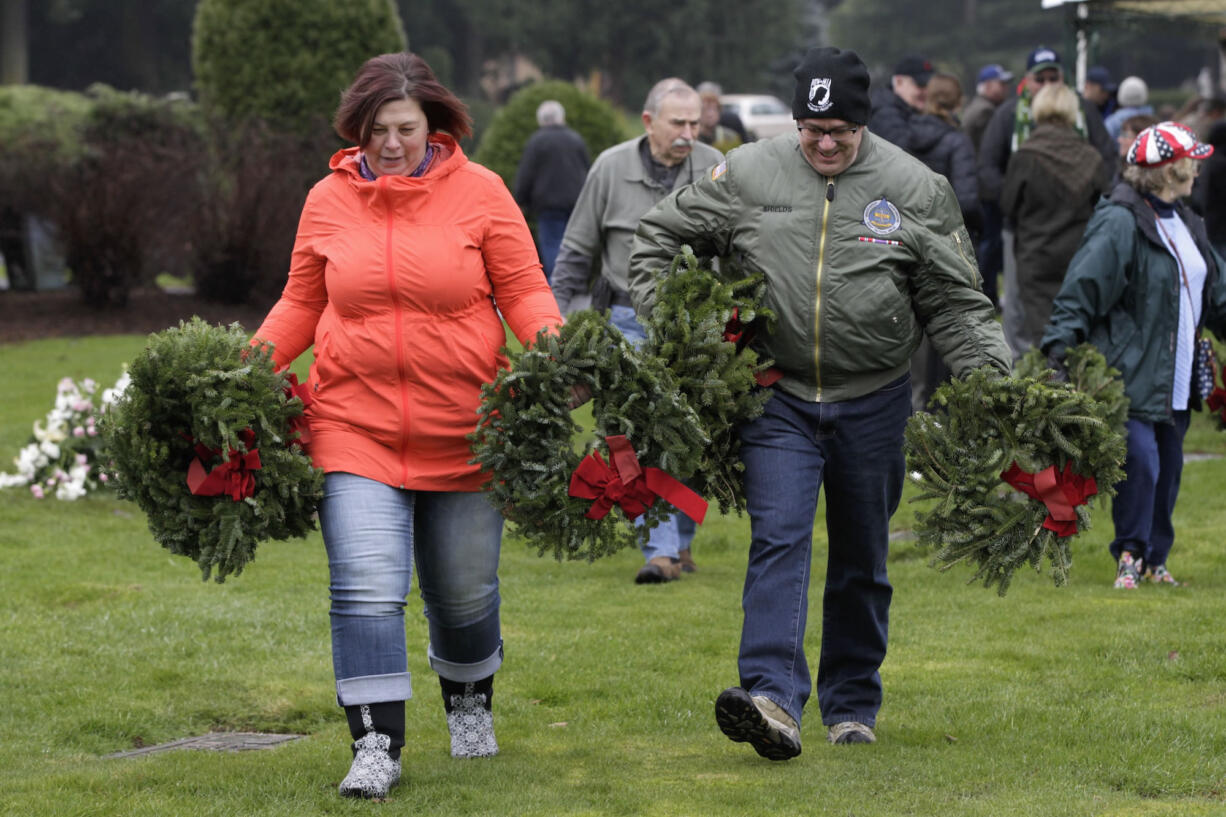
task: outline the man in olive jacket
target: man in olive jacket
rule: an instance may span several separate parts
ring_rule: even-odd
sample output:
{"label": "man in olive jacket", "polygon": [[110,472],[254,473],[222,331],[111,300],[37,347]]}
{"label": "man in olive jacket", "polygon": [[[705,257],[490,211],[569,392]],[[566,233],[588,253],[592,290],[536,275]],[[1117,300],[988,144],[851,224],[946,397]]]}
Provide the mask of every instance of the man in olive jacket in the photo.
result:
{"label": "man in olive jacket", "polygon": [[825,486],[829,548],[817,693],[828,740],[835,743],[871,742],[882,695],[878,669],[885,655],[891,588],[887,576],[888,524],[901,496],[904,475],[903,430],[910,411],[909,363],[924,331],[958,376],[985,365],[1007,373],[1009,356],[990,302],[981,290],[972,247],[949,181],[864,127],[870,113],[868,71],[855,52],[815,47],[797,68],[793,111],[800,132],[738,147],[700,179],[661,202],[640,221],[631,258],[630,294],[641,314],[653,301],[655,279],[685,243],[705,256],[731,256],[748,270],[766,275],[766,304],[778,317],[772,332],[759,334],[754,347],[782,373],[763,415],[739,431],[752,536],[743,599],[744,619],[738,663],[740,684],[719,695],[716,722],[731,740],[748,742],[762,756],[781,761],[800,753],[799,721],[812,686],[803,650],[813,527],[819,491]]}

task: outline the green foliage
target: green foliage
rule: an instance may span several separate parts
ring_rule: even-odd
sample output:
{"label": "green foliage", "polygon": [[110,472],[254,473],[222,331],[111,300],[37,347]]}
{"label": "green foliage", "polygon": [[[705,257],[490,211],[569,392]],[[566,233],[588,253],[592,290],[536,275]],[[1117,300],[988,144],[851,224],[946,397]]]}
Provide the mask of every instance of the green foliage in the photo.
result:
{"label": "green foliage", "polygon": [[[708,444],[698,418],[679,392],[676,378],[661,362],[638,353],[602,314],[587,309],[570,317],[556,335],[544,329],[527,350],[509,353],[511,368],[500,371],[493,383],[484,385],[478,430],[472,435],[475,462],[494,478],[487,484],[491,499],[521,536],[541,554],[551,549],[557,559],[596,559],[647,538],[647,530],[675,511],[665,502],[657,501],[644,513],[645,526],[634,527],[616,509],[597,521],[585,516],[593,501],[569,496],[570,478],[582,459],[598,449],[607,463],[606,436],[626,435],[643,467],[658,467],[678,479],[688,478],[700,465],[702,448]],[[587,445],[580,453],[574,450],[571,439],[579,429],[568,408],[575,386],[593,394],[593,409],[600,446]]]}
{"label": "green foliage", "polygon": [[186,100],[159,99],[135,92],[121,92],[99,85],[90,87],[91,108],[81,125],[82,152],[75,161],[47,168],[44,179],[46,216],[57,226],[72,279],[86,301],[104,307],[125,305],[130,288],[148,282],[163,269],[181,270],[190,265],[191,249],[182,239],[196,213],[199,204],[198,169],[205,150],[196,105]]}
{"label": "green foliage", "polygon": [[198,207],[197,171],[204,148],[196,106],[185,100],[161,99],[134,92],[122,92],[96,84],[84,95],[25,89],[0,92],[0,210],[40,216],[54,225],[74,282],[86,301],[102,306],[123,305],[132,286],[146,282],[165,268],[180,270],[190,266],[191,247],[182,239]]}
{"label": "green foliage", "polygon": [[[10,163],[21,164],[39,159],[30,150],[46,151],[51,154],[43,160],[71,160],[80,150],[80,130],[91,107],[91,101],[84,94],[31,85],[0,85],[0,144],[4,145],[4,151],[0,153],[0,168],[6,168]],[[0,185],[0,193],[6,200],[12,191],[5,185]]]}
{"label": "green foliage", "polygon": [[551,99],[560,102],[565,110],[566,125],[582,135],[592,158],[608,147],[629,138],[616,111],[611,105],[580,90],[571,83],[553,80],[531,84],[517,92],[495,115],[481,139],[474,160],[499,174],[509,187],[513,186],[516,171],[527,140],[537,130],[536,111],[541,102]]}
{"label": "green foliage", "polygon": [[677,378],[682,395],[697,414],[710,442],[702,449],[700,465],[688,484],[703,496],[718,501],[722,513],[746,509],[736,426],[760,415],[772,392],[756,388],[754,374],[769,367],[758,362],[756,353],[743,344],[729,343],[724,332],[734,314],[744,326],[763,324],[774,317],[770,312],[758,309],[766,287],[760,275],[732,282],[720,281],[712,272],[702,269],[688,245],[674,260],[669,271],[658,276],[654,306],[646,326],[647,341],[642,354],[660,358]]}
{"label": "green foliage", "polygon": [[[45,210],[47,174],[76,161],[82,152],[81,131],[91,108],[90,99],[82,94],[29,85],[0,85],[0,167],[0,217],[6,225],[19,223],[19,217],[27,213]],[[18,276],[19,258],[7,258],[10,284],[17,288],[33,289],[33,271],[24,271]]]}
{"label": "green foliage", "polygon": [[[322,491],[322,476],[294,441],[290,422],[304,411],[301,400],[287,395],[288,377],[274,370],[269,347],[250,348],[240,326],[212,327],[197,318],[151,336],[144,352],[130,365],[131,384],[100,425],[121,497],[134,500],[146,512],[153,537],[169,551],[195,559],[207,581],[212,571],[218,582],[240,573],[261,540],[304,536],[314,529],[313,513]],[[258,450],[261,468],[254,472],[255,492],[237,502],[227,495],[199,496],[190,492],[185,478],[197,444],[219,452]],[[248,429],[256,435],[250,450],[239,436]],[[203,464],[212,469],[217,460]]]}
{"label": "green foliage", "polygon": [[[767,83],[775,60],[799,44],[811,42],[812,28],[806,25],[806,5],[800,0],[771,0],[767,3],[723,0],[698,0],[664,5],[648,0],[623,0],[617,4],[594,0],[542,0],[516,5],[468,0],[463,6],[490,11],[471,15],[473,22],[485,32],[492,47],[523,52],[551,76],[565,78],[582,77],[598,71],[603,85],[601,95],[638,112],[651,86],[663,77],[680,76],[695,84],[707,79],[721,82],[728,91],[758,91]],[[789,74],[795,63],[790,61],[784,70]]]}
{"label": "green foliage", "polygon": [[[765,322],[771,315],[757,309],[764,290],[760,277],[723,283],[701,265],[687,246],[659,282],[656,305],[647,324],[647,342],[636,351],[602,314],[587,310],[574,314],[556,335],[542,331],[528,350],[510,353],[512,365],[484,388],[478,430],[473,434],[475,462],[494,477],[488,485],[494,504],[540,554],[551,548],[557,558],[597,558],[642,540],[660,520],[676,511],[659,500],[644,515],[646,526],[633,527],[615,510],[598,521],[585,516],[593,501],[569,496],[570,475],[594,449],[609,462],[606,437],[625,434],[633,446],[642,466],[662,469],[726,511],[745,507],[735,426],[760,414],[770,393],[756,388],[754,373],[766,368],[751,351],[725,339],[724,333],[735,308],[745,324]],[[572,439],[580,429],[568,407],[575,389],[592,395],[597,443],[576,452]]]}
{"label": "green foliage", "polygon": [[[1042,526],[1049,512],[1044,504],[1021,493],[1002,481],[1001,474],[1016,462],[1024,472],[1035,473],[1054,465],[1059,472],[1070,462],[1074,474],[1096,478],[1099,504],[1114,493],[1114,486],[1123,476],[1122,466],[1126,449],[1122,431],[1128,405],[1121,389],[1112,384],[1116,373],[1092,346],[1084,345],[1070,352],[1069,359],[1077,386],[1049,381],[1049,372],[1031,362],[1009,379],[985,369],[941,386],[933,396],[934,413],[918,413],[909,420],[906,430],[908,468],[921,493],[912,501],[933,501],[928,510],[916,512],[919,545],[937,550],[933,561],[944,569],[967,560],[979,565],[971,581],[982,579],[985,586],[996,585],[1001,596],[1007,592],[1015,570],[1027,563],[1038,572],[1046,556],[1055,585],[1065,584],[1072,561],[1071,541]],[[1076,507],[1078,533],[1090,526],[1089,506]]]}
{"label": "green foliage", "polygon": [[266,119],[290,128],[310,126],[322,117],[330,119],[338,104],[340,94],[348,87],[359,67],[369,58],[382,53],[402,51],[407,47],[402,23],[393,0],[200,0],[192,32],[193,66],[201,101],[208,111],[236,121],[253,117]]}

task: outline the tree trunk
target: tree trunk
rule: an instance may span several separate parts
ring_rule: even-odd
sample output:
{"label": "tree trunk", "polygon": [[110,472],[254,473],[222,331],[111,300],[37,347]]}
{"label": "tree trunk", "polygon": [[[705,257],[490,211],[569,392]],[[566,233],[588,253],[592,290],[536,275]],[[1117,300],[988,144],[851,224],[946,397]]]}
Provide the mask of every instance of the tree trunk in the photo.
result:
{"label": "tree trunk", "polygon": [[28,45],[27,0],[0,0],[0,84],[24,84],[28,82]]}

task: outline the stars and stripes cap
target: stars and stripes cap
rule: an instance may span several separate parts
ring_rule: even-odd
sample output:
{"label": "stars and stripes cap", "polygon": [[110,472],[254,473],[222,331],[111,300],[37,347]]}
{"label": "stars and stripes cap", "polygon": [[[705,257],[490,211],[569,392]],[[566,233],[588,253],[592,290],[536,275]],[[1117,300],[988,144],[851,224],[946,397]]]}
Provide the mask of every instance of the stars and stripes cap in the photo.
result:
{"label": "stars and stripes cap", "polygon": [[1171,121],[1166,121],[1146,128],[1138,135],[1129,149],[1126,158],[1126,164],[1147,168],[1158,167],[1186,157],[1198,160],[1204,159],[1212,155],[1214,148],[1210,145],[1199,142],[1192,130],[1183,124]]}

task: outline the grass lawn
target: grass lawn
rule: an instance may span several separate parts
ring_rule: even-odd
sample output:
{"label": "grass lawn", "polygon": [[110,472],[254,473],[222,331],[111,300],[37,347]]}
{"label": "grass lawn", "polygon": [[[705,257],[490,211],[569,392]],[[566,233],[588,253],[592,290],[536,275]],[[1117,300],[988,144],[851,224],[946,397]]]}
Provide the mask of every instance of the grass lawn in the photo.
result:
{"label": "grass lawn", "polygon": [[[966,581],[968,568],[940,574],[904,537],[895,543],[889,569],[895,587],[890,652],[882,671],[886,693],[875,746],[826,745],[815,700],[803,725],[804,754],[775,764],[724,738],[713,722],[713,700],[734,682],[748,522],[737,517],[709,519],[694,544],[700,572],[664,587],[631,584],[640,557],[628,551],[594,564],[554,562],[507,538],[501,571],[506,662],[496,681],[495,718],[502,754],[491,760],[452,761],[440,695],[425,658],[427,636],[418,596],[409,599],[408,636],[417,697],[409,703],[403,780],[386,803],[340,801],[334,789],[349,765],[348,735],[334,696],[328,641],[326,563],[320,538],[265,544],[244,574],[221,585],[201,582],[195,565],[156,546],[138,508],[102,494],[73,503],[34,499],[22,488],[0,492],[0,814],[7,815],[704,815],[949,816],[1226,815],[1226,651],[1223,647],[1226,458],[1186,464],[1170,568],[1185,587],[1113,591],[1109,514],[1099,508],[1094,529],[1078,539],[1069,586],[1055,589],[1047,576],[1018,576],[1006,598]],[[109,387],[144,338],[120,336],[0,346],[0,466],[3,470],[51,405],[59,377],[91,377]],[[121,759],[107,755],[213,730],[291,731],[307,736],[272,750],[237,753],[178,751]],[[808,647],[814,669],[819,647],[825,534],[818,524]],[[1225,454],[1226,438],[1198,415],[1186,450]],[[911,525],[913,507],[904,504],[893,524],[900,531]]]}

